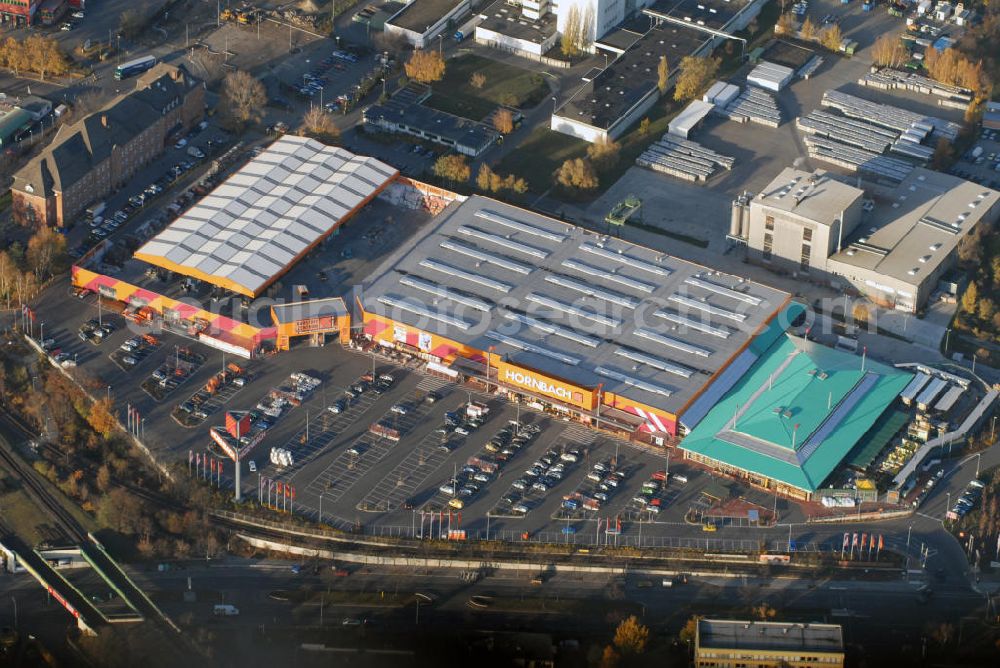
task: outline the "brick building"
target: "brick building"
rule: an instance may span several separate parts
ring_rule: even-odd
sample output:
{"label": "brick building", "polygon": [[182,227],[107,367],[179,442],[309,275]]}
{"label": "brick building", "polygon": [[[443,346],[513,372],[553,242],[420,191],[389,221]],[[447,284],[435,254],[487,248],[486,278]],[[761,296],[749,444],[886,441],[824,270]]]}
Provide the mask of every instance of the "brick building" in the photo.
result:
{"label": "brick building", "polygon": [[174,137],[187,131],[202,118],[204,111],[204,85],[183,69],[160,63],[138,78],[135,90],[117,97],[101,109],[70,125],[59,128],[52,143],[15,174],[12,189],[14,217],[23,224],[65,227],[89,204],[106,196],[123,185],[143,166],[155,158]]}
{"label": "brick building", "polygon": [[0,25],[13,28],[26,26],[32,24],[39,5],[42,0],[0,0]]}

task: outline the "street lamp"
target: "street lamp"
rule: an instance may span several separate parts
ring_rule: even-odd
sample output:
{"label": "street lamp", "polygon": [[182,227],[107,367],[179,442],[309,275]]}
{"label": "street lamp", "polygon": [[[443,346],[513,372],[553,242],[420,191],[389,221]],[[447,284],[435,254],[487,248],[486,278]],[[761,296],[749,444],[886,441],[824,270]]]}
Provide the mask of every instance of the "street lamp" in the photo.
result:
{"label": "street lamp", "polygon": [[907,573],[909,570],[909,563],[910,557],[909,553],[910,541],[912,529],[912,523],[908,528],[906,546],[906,567]]}
{"label": "street lamp", "polygon": [[322,505],[323,493],[319,493],[319,521],[322,525],[323,520]]}
{"label": "street lamp", "polygon": [[[945,514],[946,512],[947,514],[947,510],[950,506],[950,500],[951,494],[950,492],[946,492],[947,497],[946,502]],[[942,523],[944,520],[943,518]],[[946,520],[946,515],[945,518]]]}

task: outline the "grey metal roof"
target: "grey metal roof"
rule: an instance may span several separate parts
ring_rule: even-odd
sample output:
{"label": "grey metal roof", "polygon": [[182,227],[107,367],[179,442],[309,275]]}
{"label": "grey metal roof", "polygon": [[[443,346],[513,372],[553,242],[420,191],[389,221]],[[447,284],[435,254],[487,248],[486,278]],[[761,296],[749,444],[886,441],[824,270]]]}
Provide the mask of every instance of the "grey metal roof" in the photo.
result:
{"label": "grey metal roof", "polygon": [[324,145],[312,139],[285,135],[234,174],[163,231],[140,248],[136,255],[140,259],[193,275],[225,287],[235,284],[256,295],[274,276],[281,273],[311,246],[334,229],[359,205],[374,194],[397,174],[394,168],[371,157],[358,156],[341,148]]}
{"label": "grey metal roof", "polygon": [[843,652],[844,646],[841,626],[831,624],[768,622],[733,620],[701,619],[698,623],[698,648],[738,649],[743,650],[755,649],[777,651],[826,652]]}
{"label": "grey metal roof", "polygon": [[751,337],[788,299],[787,293],[718,272],[648,248],[598,234],[536,213],[475,195],[463,203],[454,203],[406,247],[388,257],[366,283],[362,300],[365,310],[484,351],[494,345],[494,352],[512,362],[589,388],[603,382],[604,389],[668,412],[679,412],[712,376],[740,352]]}

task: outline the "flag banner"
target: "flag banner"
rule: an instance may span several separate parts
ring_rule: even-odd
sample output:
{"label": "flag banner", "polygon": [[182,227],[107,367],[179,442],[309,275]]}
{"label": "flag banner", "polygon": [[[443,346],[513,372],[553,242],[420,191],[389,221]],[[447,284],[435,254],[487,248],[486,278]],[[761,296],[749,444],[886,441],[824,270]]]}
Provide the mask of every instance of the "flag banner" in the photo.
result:
{"label": "flag banner", "polygon": [[850,536],[849,532],[845,532],[843,536],[843,540],[842,549],[846,549],[849,545],[850,540]]}
{"label": "flag banner", "polygon": [[884,545],[884,537],[881,533],[879,536],[878,547],[879,550],[883,549]]}
{"label": "flag banner", "polygon": [[852,543],[852,547],[857,546],[859,537],[857,532],[856,532],[854,533],[853,534]]}

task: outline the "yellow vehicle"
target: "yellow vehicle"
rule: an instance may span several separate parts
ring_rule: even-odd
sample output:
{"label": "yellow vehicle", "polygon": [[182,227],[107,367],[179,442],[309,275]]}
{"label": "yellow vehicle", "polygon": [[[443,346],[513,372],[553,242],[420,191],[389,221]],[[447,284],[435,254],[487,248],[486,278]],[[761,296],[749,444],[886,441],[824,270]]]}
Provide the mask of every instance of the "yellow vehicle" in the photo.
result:
{"label": "yellow vehicle", "polygon": [[716,524],[712,523],[707,523],[702,526],[703,532],[716,532],[717,528]]}
{"label": "yellow vehicle", "polygon": [[448,505],[453,508],[461,510],[464,506],[464,501],[459,498],[453,498],[449,500]]}

